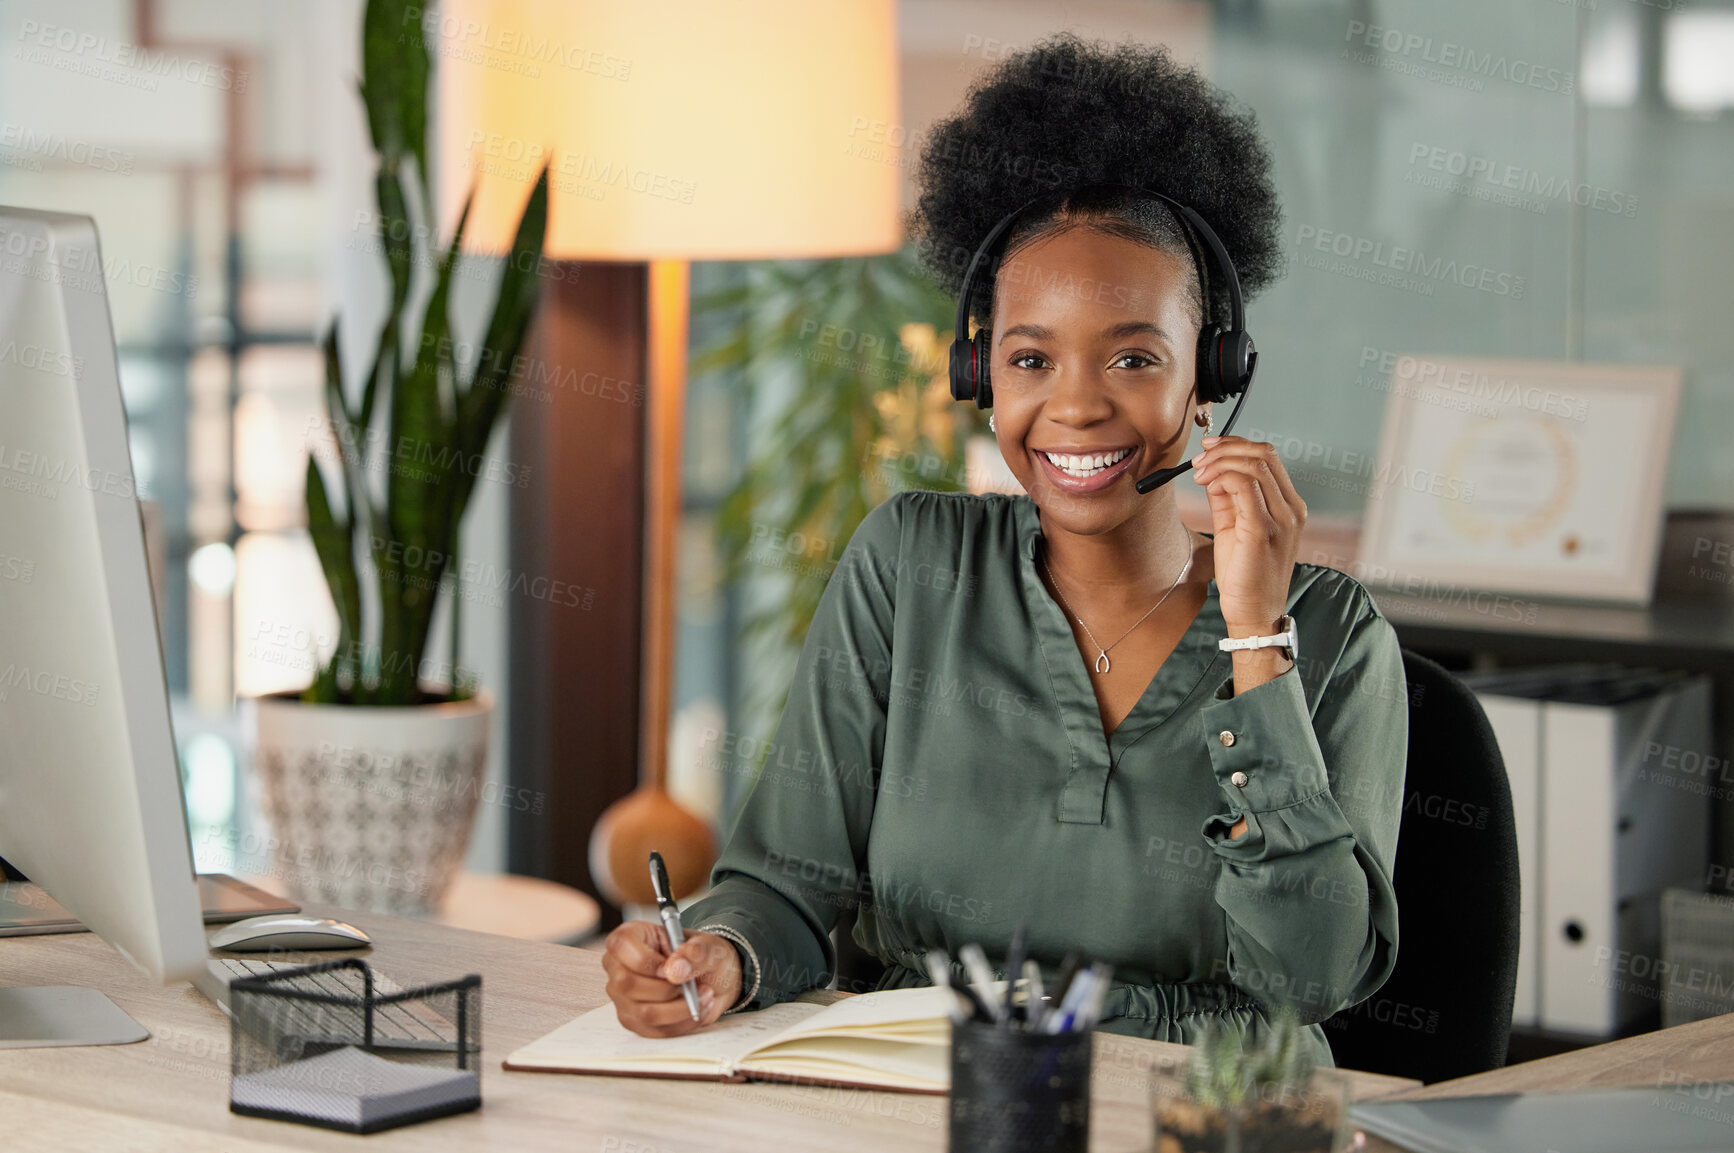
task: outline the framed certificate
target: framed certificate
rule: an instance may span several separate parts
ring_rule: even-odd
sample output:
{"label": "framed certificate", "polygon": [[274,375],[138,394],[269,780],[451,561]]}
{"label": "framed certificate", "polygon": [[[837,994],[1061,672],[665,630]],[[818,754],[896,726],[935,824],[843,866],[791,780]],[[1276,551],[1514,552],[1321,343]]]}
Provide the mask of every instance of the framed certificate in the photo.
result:
{"label": "framed certificate", "polygon": [[1579,363],[1406,356],[1394,358],[1379,452],[1368,494],[1360,561],[1367,583],[1430,596],[1470,589],[1643,604],[1650,600],[1663,514],[1663,486],[1683,377],[1679,367],[1595,365]]}

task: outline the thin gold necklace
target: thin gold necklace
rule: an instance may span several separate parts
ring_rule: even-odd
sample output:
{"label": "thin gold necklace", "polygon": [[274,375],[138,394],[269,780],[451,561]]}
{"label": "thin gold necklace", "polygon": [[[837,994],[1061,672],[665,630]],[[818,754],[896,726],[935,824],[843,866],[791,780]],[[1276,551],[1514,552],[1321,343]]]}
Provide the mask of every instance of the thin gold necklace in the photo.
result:
{"label": "thin gold necklace", "polygon": [[[1046,561],[1045,542],[1041,555],[1041,561],[1055,592],[1068,615],[1072,615],[1083,629],[1093,645],[1098,646],[1099,654],[1093,666],[1097,674],[1105,674],[1111,671],[1111,662],[1106,654],[1153,614],[1174,590],[1185,578],[1191,567],[1192,559],[1190,553],[1182,569],[1171,586],[1156,603],[1115,641],[1106,647],[1101,646],[1082,618],[1073,613],[1065,599]],[[1188,532],[1188,539],[1190,544],[1192,535]]]}

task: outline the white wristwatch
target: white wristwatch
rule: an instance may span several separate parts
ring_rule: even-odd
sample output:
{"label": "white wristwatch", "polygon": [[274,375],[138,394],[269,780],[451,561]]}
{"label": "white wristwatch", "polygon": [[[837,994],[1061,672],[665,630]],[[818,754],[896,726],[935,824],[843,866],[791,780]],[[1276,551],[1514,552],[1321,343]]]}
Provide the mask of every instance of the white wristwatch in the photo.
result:
{"label": "white wristwatch", "polygon": [[1282,631],[1277,634],[1239,638],[1224,638],[1219,641],[1219,650],[1232,652],[1270,647],[1280,647],[1285,658],[1294,661],[1298,652],[1298,636],[1292,616],[1286,614],[1276,620],[1277,625]]}

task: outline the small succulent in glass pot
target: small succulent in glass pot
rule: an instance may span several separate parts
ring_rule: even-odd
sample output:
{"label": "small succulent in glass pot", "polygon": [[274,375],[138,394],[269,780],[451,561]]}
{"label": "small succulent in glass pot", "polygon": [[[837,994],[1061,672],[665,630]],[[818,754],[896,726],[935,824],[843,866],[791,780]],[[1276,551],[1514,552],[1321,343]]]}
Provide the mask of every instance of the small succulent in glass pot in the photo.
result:
{"label": "small succulent in glass pot", "polygon": [[1159,1064],[1152,1089],[1156,1153],[1338,1153],[1345,1145],[1346,1083],[1334,1068],[1316,1068],[1307,1055],[1299,1020],[1288,1010],[1273,1012],[1269,1029],[1252,1044],[1243,1025],[1218,1021],[1208,1024],[1186,1057]]}

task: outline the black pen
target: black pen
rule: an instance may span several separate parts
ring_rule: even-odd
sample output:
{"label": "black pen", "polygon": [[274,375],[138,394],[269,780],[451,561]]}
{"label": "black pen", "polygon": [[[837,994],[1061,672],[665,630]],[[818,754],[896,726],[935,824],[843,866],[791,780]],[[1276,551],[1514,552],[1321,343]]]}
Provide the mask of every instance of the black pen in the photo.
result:
{"label": "black pen", "polygon": [[[678,950],[685,941],[677,907],[673,899],[665,866],[659,852],[651,851],[649,855],[650,872],[659,915],[670,941],[671,952]],[[691,1018],[697,1022],[701,1016],[696,981],[690,977],[681,987]]]}

